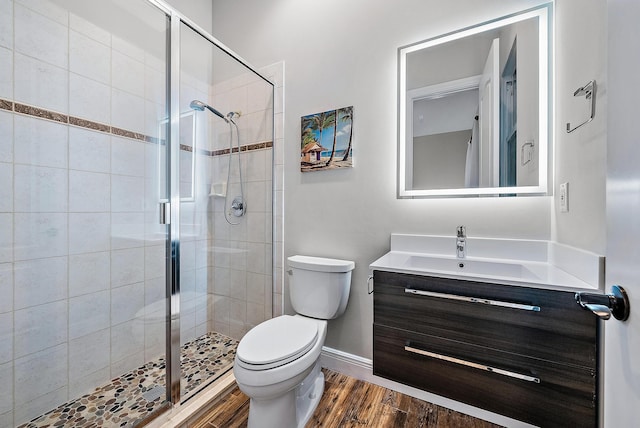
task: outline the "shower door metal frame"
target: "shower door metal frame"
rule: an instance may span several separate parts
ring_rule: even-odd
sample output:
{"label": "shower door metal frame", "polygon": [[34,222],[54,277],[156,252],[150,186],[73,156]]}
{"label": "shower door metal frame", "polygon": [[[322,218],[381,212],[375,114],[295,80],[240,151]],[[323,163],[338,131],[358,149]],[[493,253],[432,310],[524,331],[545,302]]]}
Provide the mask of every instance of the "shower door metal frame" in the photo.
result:
{"label": "shower door metal frame", "polygon": [[[169,207],[166,222],[168,226],[168,233],[166,249],[167,258],[166,269],[166,400],[174,405],[181,401],[180,334],[180,169],[180,71],[181,27],[182,23],[213,44],[267,83],[275,87],[273,83],[250,65],[241,57],[192,21],[161,0],[145,0],[149,3],[163,11],[169,19],[169,23],[167,47],[168,51],[167,78],[167,97],[169,104],[169,126],[167,146],[167,179]],[[275,247],[272,242],[272,254]],[[274,276],[272,271],[272,284],[274,281]],[[274,113],[272,99],[272,112]],[[272,183],[274,183],[272,171]],[[275,216],[274,210],[271,216]]]}

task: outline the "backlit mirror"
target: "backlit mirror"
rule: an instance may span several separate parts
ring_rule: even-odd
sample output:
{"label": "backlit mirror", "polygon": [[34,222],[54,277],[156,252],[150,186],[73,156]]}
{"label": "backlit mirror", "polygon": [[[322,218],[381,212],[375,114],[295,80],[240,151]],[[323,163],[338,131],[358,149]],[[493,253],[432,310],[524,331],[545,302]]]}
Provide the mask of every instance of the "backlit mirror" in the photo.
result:
{"label": "backlit mirror", "polygon": [[399,89],[398,194],[399,198],[451,196],[513,196],[546,194],[548,183],[549,124],[550,50],[550,6],[544,6],[399,48]]}

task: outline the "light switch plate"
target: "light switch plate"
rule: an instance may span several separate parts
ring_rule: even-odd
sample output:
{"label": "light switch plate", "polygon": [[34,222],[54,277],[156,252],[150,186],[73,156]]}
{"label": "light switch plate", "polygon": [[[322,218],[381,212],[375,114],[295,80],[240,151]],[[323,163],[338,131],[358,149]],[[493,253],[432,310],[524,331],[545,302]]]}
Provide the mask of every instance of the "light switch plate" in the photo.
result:
{"label": "light switch plate", "polygon": [[565,213],[569,212],[569,184],[570,183],[566,182],[560,184],[559,197],[560,211],[561,213]]}

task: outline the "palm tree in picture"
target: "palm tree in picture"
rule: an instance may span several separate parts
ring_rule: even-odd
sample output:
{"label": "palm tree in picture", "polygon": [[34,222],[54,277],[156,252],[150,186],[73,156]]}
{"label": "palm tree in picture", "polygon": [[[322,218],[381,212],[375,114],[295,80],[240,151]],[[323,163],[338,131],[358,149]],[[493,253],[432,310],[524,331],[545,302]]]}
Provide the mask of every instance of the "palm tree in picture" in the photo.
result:
{"label": "palm tree in picture", "polygon": [[346,161],[349,157],[351,150],[352,146],[353,126],[353,106],[351,106],[340,109],[341,115],[342,113],[341,120],[344,122],[350,122],[349,133],[348,146],[344,155],[341,161]]}
{"label": "palm tree in picture", "polygon": [[339,114],[340,110],[334,110],[332,115],[334,132],[333,135],[333,141],[331,153],[329,160],[327,161],[325,165],[328,166],[333,162],[335,153],[337,140],[338,130],[337,126],[339,119]]}
{"label": "palm tree in picture", "polygon": [[315,142],[317,142],[314,135],[313,131],[308,127],[304,128],[303,127],[301,142],[301,148],[304,148],[307,144]]}
{"label": "palm tree in picture", "polygon": [[333,118],[333,114],[335,114],[335,110],[331,112],[325,112],[303,117],[303,129],[307,128],[313,131],[317,131],[319,135],[317,140],[318,144],[322,145],[322,137],[324,129],[328,127],[334,119]]}

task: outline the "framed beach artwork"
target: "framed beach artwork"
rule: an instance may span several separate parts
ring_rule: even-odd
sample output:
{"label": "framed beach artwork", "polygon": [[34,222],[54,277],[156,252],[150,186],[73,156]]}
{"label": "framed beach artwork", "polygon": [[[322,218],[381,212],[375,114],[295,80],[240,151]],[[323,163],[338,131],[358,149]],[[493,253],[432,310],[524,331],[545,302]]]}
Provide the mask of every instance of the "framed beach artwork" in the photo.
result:
{"label": "framed beach artwork", "polygon": [[301,172],[318,171],[352,167],[352,145],[353,135],[352,131],[353,119],[353,106],[309,115],[301,117]]}

